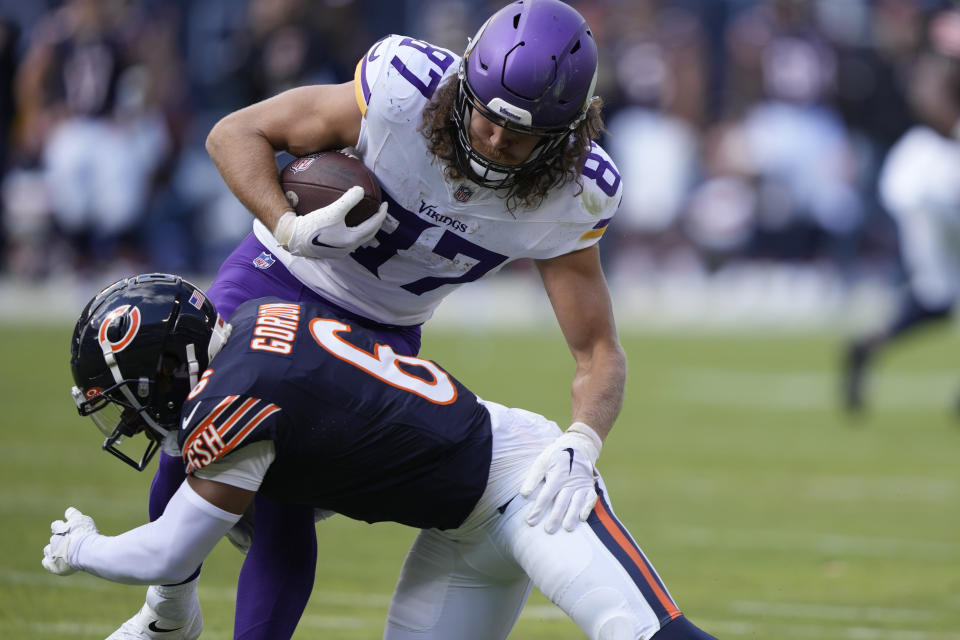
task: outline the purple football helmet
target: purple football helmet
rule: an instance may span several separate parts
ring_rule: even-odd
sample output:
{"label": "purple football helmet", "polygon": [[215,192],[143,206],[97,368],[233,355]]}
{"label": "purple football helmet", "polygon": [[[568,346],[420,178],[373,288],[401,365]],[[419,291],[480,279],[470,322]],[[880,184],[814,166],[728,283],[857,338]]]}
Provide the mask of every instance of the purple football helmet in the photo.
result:
{"label": "purple football helmet", "polygon": [[[468,45],[459,69],[459,89],[453,118],[458,130],[457,161],[459,169],[476,183],[493,188],[510,188],[521,173],[548,162],[562,149],[570,134],[585,117],[596,83],[598,62],[597,47],[586,20],[574,9],[560,0],[518,0],[497,12],[486,21]],[[527,160],[518,165],[499,163],[485,157],[473,148],[469,135],[470,120],[474,109],[492,122],[511,131],[540,138]]]}

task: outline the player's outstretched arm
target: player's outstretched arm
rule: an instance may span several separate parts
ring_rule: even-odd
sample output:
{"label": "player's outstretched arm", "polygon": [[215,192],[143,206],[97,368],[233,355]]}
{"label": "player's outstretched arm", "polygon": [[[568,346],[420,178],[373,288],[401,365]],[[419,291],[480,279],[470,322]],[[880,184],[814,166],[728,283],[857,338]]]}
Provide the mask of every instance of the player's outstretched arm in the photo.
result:
{"label": "player's outstretched arm", "polygon": [[237,521],[252,499],[254,492],[191,476],[183,483],[158,519],[117,536],[105,536],[99,533],[92,519],[71,507],[66,510],[65,519],[52,522],[50,543],[45,547],[42,564],[47,570],[59,575],[69,575],[79,569],[112,581],[130,584],[171,584],[183,581],[200,565],[216,544]]}
{"label": "player's outstretched arm", "polygon": [[362,116],[356,100],[353,82],[337,85],[318,85],[295,88],[227,115],[214,126],[206,139],[206,149],[228,187],[246,208],[272,232],[282,215],[291,209],[278,182],[275,159],[276,151],[286,151],[297,157],[315,152],[354,146],[358,141]]}
{"label": "player's outstretched arm", "polygon": [[572,410],[572,422],[582,422],[589,425],[601,438],[605,439],[621,409],[626,376],[626,359],[617,335],[610,296],[601,266],[598,246],[594,246],[537,263],[544,285],[563,333],[576,363],[576,368],[571,390]]}
{"label": "player's outstretched arm", "polygon": [[588,518],[597,497],[593,483],[594,467],[604,440],[621,408],[626,374],[626,359],[617,337],[610,298],[600,265],[598,248],[594,246],[555,258],[538,262],[538,267],[561,328],[577,364],[572,387],[572,424],[560,437],[537,457],[521,486],[521,496],[528,497],[539,485],[544,485],[527,515],[528,524],[535,525],[545,517],[544,528],[552,533],[562,525],[569,530]]}

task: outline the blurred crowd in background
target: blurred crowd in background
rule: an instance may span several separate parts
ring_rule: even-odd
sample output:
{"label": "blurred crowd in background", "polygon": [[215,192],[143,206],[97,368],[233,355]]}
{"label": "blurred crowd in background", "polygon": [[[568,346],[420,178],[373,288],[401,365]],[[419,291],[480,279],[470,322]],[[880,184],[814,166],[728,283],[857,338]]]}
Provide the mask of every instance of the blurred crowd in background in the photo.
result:
{"label": "blurred crowd in background", "polygon": [[[709,273],[740,263],[787,263],[827,268],[845,283],[876,277],[896,284],[903,276],[895,222],[878,191],[878,177],[892,145],[920,120],[949,139],[954,124],[944,106],[960,102],[960,87],[942,79],[918,83],[917,60],[933,49],[939,65],[952,68],[960,55],[960,29],[931,27],[953,4],[942,0],[570,0],[590,23],[602,51],[598,92],[604,99],[608,132],[602,142],[618,164],[625,183],[623,206],[602,243],[607,270],[641,276],[683,268]],[[106,268],[129,272],[151,269],[210,275],[251,226],[251,218],[226,189],[202,147],[208,130],[225,113],[301,84],[350,81],[357,60],[376,39],[388,33],[405,33],[460,52],[481,22],[506,2],[469,0],[49,0],[0,0],[1,275],[36,280]]]}

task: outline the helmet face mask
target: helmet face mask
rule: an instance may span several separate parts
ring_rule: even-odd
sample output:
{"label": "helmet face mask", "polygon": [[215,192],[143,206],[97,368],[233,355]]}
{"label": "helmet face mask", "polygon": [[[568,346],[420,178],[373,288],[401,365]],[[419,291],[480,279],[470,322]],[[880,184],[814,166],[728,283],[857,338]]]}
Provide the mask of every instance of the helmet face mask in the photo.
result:
{"label": "helmet face mask", "polygon": [[[524,175],[553,160],[586,115],[597,80],[597,47],[587,23],[577,11],[559,0],[519,0],[497,12],[482,25],[466,49],[458,73],[458,90],[452,118],[457,134],[455,139],[456,161],[461,172],[474,182],[495,189],[512,187]],[[540,138],[528,157],[517,165],[490,160],[474,147],[470,138],[470,127],[474,110],[494,124],[514,133]]]}
{"label": "helmet face mask", "polygon": [[[90,398],[76,386],[72,387],[71,393],[80,415],[89,417],[105,438],[102,448],[138,470],[143,470],[153,457],[165,437],[169,435],[169,431],[165,430],[163,435],[151,424],[156,424],[155,418],[151,416],[148,409],[134,407],[126,399],[121,399],[123,395],[119,389],[120,385],[142,387],[150,384],[146,379],[124,381],[112,388],[99,393],[94,393]],[[146,448],[137,460],[132,458],[118,447],[125,438],[131,438],[141,432],[145,434],[149,441]]]}
{"label": "helmet face mask", "polygon": [[[179,277],[166,274],[146,274],[119,281],[103,290],[88,303],[76,325],[71,347],[71,367],[75,383],[71,394],[80,415],[89,417],[104,436],[103,448],[136,469],[142,470],[162,445],[176,447],[177,426],[183,402],[209,362],[212,336],[224,334],[224,325],[212,304],[198,288]],[[148,442],[142,455],[135,459],[118,449],[120,442],[141,433],[145,435]]]}
{"label": "helmet face mask", "polygon": [[[496,189],[504,189],[512,187],[523,174],[550,160],[561,149],[560,145],[567,140],[571,130],[570,126],[558,130],[541,130],[523,126],[495,113],[490,109],[480,104],[467,83],[460,80],[453,118],[458,133],[455,148],[458,167],[471,181],[486,187]],[[516,134],[538,138],[537,142],[526,159],[519,164],[509,164],[490,159],[475,149],[470,139],[470,125],[474,111],[492,123]]]}

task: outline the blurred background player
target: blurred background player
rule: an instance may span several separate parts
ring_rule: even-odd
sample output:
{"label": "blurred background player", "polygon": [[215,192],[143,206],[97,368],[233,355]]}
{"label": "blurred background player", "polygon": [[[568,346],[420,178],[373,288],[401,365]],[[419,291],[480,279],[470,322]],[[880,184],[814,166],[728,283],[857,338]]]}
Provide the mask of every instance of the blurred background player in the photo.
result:
{"label": "blurred background player", "polygon": [[852,342],[846,350],[844,373],[844,406],[849,412],[863,409],[866,375],[872,362],[890,342],[907,335],[916,329],[950,317],[960,293],[960,11],[949,10],[934,15],[929,24],[927,49],[919,55],[913,70],[908,95],[918,122],[892,148],[883,166],[879,184],[882,201],[896,220],[903,263],[907,278],[895,313],[879,329]]}
{"label": "blurred background player", "polygon": [[[601,445],[599,439],[560,451],[553,446],[561,431],[556,424],[534,413],[481,400],[431,361],[398,355],[378,343],[378,335],[321,305],[266,298],[242,303],[227,326],[200,290],[176,275],[146,274],[112,283],[86,305],[75,327],[71,344],[72,393],[81,415],[89,415],[111,444],[144,432],[150,451],[159,445],[179,458],[189,474],[157,520],[114,537],[99,535],[92,519],[69,507],[65,521],[54,522],[42,565],[54,574],[67,575],[79,569],[119,583],[178,581],[191,573],[248,507],[255,493],[337,512],[367,522],[392,521],[422,528],[406,559],[389,610],[384,639],[494,640],[508,637],[534,584],[564,610],[589,638],[600,640],[715,640],[684,618],[648,560],[612,511],[595,464]],[[525,479],[544,449],[565,463],[552,468],[541,487],[525,486]],[[150,610],[151,629],[176,629],[179,623]]]}
{"label": "blurred background player", "polygon": [[[621,407],[626,361],[617,338],[610,299],[596,246],[620,204],[623,183],[610,157],[594,141],[602,129],[601,101],[594,96],[598,70],[597,46],[589,26],[577,10],[558,0],[534,0],[509,4],[483,24],[462,58],[449,51],[409,37],[389,36],[375,43],[357,65],[353,82],[295,88],[224,117],[210,132],[206,147],[228,187],[256,218],[254,229],[225,262],[207,293],[226,318],[244,300],[273,294],[293,301],[316,300],[343,311],[401,354],[414,356],[420,348],[420,328],[450,291],[494,273],[515,258],[533,258],[576,364],[572,388],[571,426],[557,441],[555,449],[606,437]],[[235,634],[239,637],[289,638],[311,593],[317,548],[312,509],[256,496],[252,531],[237,528],[231,535],[249,550],[239,578]],[[362,194],[349,192],[335,204],[303,216],[295,216],[277,180],[275,154],[283,150],[300,157],[319,150],[351,148],[377,176],[384,194],[384,209],[356,228],[346,228],[342,218]],[[150,515],[157,518],[184,478],[180,460],[163,454],[150,493]],[[113,638],[149,637],[149,617],[140,612],[125,623]],[[199,615],[195,588],[177,591],[182,616]],[[529,471],[534,482],[561,460],[546,455]]]}

